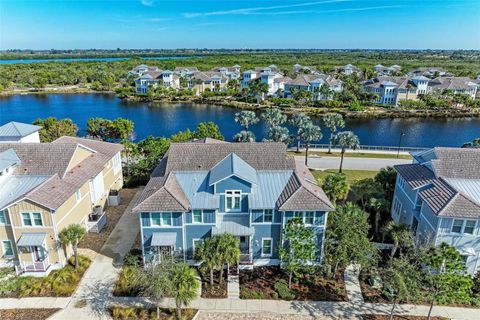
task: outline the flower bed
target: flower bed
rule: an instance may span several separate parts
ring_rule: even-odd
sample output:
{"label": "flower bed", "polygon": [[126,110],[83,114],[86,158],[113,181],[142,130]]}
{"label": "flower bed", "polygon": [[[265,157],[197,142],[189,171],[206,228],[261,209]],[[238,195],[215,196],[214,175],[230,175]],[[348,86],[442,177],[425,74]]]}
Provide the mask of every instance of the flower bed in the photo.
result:
{"label": "flower bed", "polygon": [[75,270],[73,257],[69,260],[69,264],[65,267],[59,270],[52,271],[47,277],[38,277],[40,278],[15,276],[11,277],[0,277],[4,279],[0,281],[0,297],[10,297],[14,298],[29,297],[67,297],[72,295],[76,289],[83,275],[90,265],[91,261],[88,258],[80,256],[79,259],[79,267]]}
{"label": "flower bed", "polygon": [[343,277],[343,272],[339,272],[334,278],[330,279],[316,275],[307,275],[302,278],[292,283],[292,288],[288,290],[288,276],[278,267],[257,267],[252,270],[240,270],[240,297],[243,299],[275,299],[313,301],[347,301],[347,297]]}

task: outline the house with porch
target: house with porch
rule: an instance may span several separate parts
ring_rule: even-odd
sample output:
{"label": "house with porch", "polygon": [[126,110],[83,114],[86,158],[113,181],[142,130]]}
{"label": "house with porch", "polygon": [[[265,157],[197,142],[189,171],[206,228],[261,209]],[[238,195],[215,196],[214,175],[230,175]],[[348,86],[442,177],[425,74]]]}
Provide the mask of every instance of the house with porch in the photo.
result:
{"label": "house with porch", "polygon": [[279,264],[279,248],[282,244],[282,230],[291,217],[300,217],[307,226],[315,229],[315,240],[317,247],[316,261],[320,262],[322,258],[324,238],[328,212],[335,209],[306,166],[287,154],[287,150],[284,144],[271,142],[251,143],[232,143],[209,139],[184,143],[173,143],[153,173],[150,180],[133,208],[133,213],[138,215],[140,226],[143,258],[146,263],[158,261],[166,255],[175,255],[194,265],[194,257],[195,247],[206,238],[219,234],[228,233],[238,237],[241,254],[241,265],[245,267]]}
{"label": "house with porch", "polygon": [[380,76],[364,82],[363,86],[365,91],[375,94],[379,97],[374,102],[381,104],[397,106],[400,100],[418,100],[419,95],[428,93],[429,79],[423,76],[408,77],[388,76]]}
{"label": "house with porch", "polygon": [[397,177],[391,212],[392,219],[397,222],[408,225],[419,240],[439,245],[444,242],[456,248],[460,253],[469,273],[473,275],[480,269],[480,149],[456,148],[443,148],[437,147],[429,150],[412,153],[414,163],[395,166]]}
{"label": "house with porch", "polygon": [[[315,101],[331,99],[335,92],[341,92],[343,89],[343,82],[331,75],[319,74],[299,74],[295,79],[287,81],[285,84],[284,93],[284,97],[288,98],[292,97],[292,90],[303,90],[312,92],[314,102]],[[332,96],[323,96],[319,91],[322,86],[327,86],[330,90]]]}
{"label": "house with porch", "polygon": [[66,265],[67,260],[73,253],[70,247],[66,247],[60,242],[59,233],[71,224],[81,224],[89,231],[97,232],[107,223],[104,211],[110,191],[120,189],[123,184],[122,170],[120,153],[122,145],[72,137],[62,137],[50,143],[0,143],[0,266],[14,266],[18,275],[44,276]]}

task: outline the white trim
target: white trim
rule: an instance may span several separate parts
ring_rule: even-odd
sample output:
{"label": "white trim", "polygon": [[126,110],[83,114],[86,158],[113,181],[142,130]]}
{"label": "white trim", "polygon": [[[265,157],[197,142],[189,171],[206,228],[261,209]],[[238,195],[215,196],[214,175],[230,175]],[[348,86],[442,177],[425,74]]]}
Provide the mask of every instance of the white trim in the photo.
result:
{"label": "white trim", "polygon": [[[171,212],[149,212],[150,226],[151,227],[161,227],[165,228],[174,227],[180,228],[183,226],[174,226],[173,223],[173,213]],[[158,214],[159,214],[160,221],[160,225],[156,224],[153,224],[153,220],[152,215],[153,213]],[[163,215],[165,214],[169,214],[171,223],[170,225],[166,224],[164,224],[163,219]]]}
{"label": "white trim", "polygon": [[[192,210],[192,222],[190,223],[195,224],[203,224],[203,210],[199,209],[196,209]],[[195,213],[193,212],[198,211],[200,212],[200,222],[195,222]]]}
{"label": "white trim", "polygon": [[[2,257],[7,258],[11,258],[15,257],[15,251],[11,240],[9,239],[5,239],[7,240],[1,240],[2,250]],[[8,242],[7,241],[9,242],[11,247],[12,253],[12,255],[6,255],[6,250],[4,244],[4,242]]]}
{"label": "white trim", "polygon": [[194,257],[195,253],[195,241],[198,241],[203,242],[203,239],[201,238],[192,238],[192,257]]}
{"label": "white trim", "polygon": [[[273,238],[269,237],[262,237],[261,240],[261,257],[271,257],[273,254]],[[265,254],[263,253],[264,243],[265,240],[270,240],[270,254]]]}
{"label": "white trim", "polygon": [[[224,199],[224,208],[226,213],[232,212],[236,213],[237,212],[241,212],[242,210],[242,205],[241,201],[242,197],[242,191],[240,190],[225,190]],[[227,205],[227,197],[230,198],[232,198],[232,204],[234,207],[235,203],[235,199],[238,198],[239,198],[239,207],[238,209],[234,208],[228,208]],[[232,194],[228,194],[227,196],[227,192],[229,192]]]}
{"label": "white trim", "polygon": [[[29,228],[44,227],[44,220],[41,211],[20,211],[20,216],[22,224],[22,227]],[[33,217],[33,213],[37,213],[40,214],[41,224],[39,225],[35,224],[35,220]],[[23,215],[25,213],[29,214],[29,218],[32,225],[25,225]]]}
{"label": "white trim", "polygon": [[[475,236],[475,233],[477,225],[477,220],[473,219],[472,219],[452,218],[452,224],[449,232],[448,233],[448,234],[453,235],[458,235]],[[460,232],[454,232],[452,231],[454,224],[455,220],[460,221],[462,221],[461,229]],[[466,225],[467,221],[473,221],[474,223],[472,233],[466,233],[465,230]]]}

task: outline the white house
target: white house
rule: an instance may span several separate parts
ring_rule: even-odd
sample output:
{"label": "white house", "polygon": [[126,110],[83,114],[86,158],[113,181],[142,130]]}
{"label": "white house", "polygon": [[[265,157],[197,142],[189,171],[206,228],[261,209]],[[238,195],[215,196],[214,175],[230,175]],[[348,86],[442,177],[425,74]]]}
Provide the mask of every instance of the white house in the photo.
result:
{"label": "white house", "polygon": [[43,127],[24,123],[15,122],[13,121],[0,126],[0,143],[40,143],[39,131]]}
{"label": "white house", "polygon": [[343,89],[343,82],[336,78],[331,75],[319,74],[299,74],[296,78],[285,83],[284,97],[288,98],[292,96],[292,89],[304,90],[312,92],[314,101],[331,99],[331,97],[325,97],[320,94],[319,91],[322,86],[328,86],[333,95],[334,92],[341,92]]}

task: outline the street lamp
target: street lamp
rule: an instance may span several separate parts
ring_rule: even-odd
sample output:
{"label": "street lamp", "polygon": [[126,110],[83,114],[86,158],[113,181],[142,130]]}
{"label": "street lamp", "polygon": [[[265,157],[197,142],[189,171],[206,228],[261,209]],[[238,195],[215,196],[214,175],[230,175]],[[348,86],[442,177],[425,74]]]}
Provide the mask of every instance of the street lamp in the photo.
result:
{"label": "street lamp", "polygon": [[399,158],[400,149],[402,140],[402,138],[406,133],[402,128],[401,130],[399,140],[397,154],[397,158]]}

